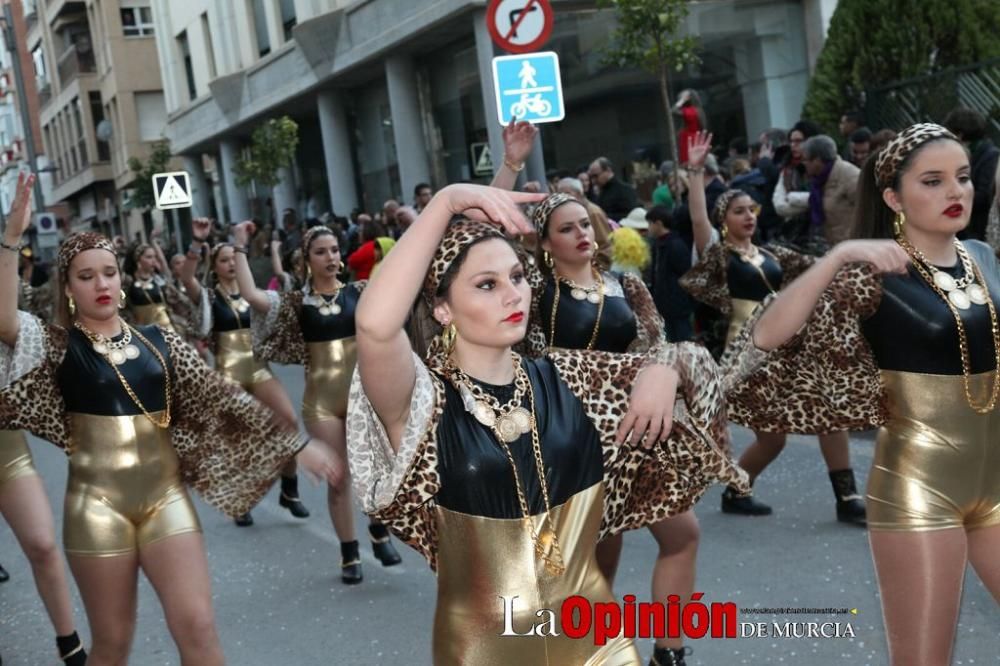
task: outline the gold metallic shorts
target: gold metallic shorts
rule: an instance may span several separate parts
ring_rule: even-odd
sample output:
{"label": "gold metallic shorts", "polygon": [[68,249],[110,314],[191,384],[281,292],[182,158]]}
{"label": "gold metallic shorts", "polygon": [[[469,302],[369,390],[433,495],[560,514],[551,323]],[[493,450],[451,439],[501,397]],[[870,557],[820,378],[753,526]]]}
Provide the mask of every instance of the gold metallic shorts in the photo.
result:
{"label": "gold metallic shorts", "polygon": [[726,338],[727,347],[740,331],[745,323],[751,316],[754,311],[761,303],[753,300],[732,298],[731,303],[732,311]]}
{"label": "gold metallic shorts", "polygon": [[[974,412],[966,402],[962,377],[891,371],[882,371],[881,376],[889,397],[890,419],[878,434],[873,464],[867,487],[867,518],[869,528],[877,530],[920,531],[962,527],[968,530],[1000,524],[1000,408],[984,415]],[[993,372],[971,376],[972,395],[977,395],[977,387],[990,386]]]}
{"label": "gold metallic shorts", "polygon": [[155,427],[145,416],[104,416],[70,413],[71,450],[69,474],[64,509],[64,546],[69,555],[110,556],[132,553],[144,546],[173,535],[202,531],[192,503],[179,477],[179,465],[168,430]]}
{"label": "gold metallic shorts", "polygon": [[31,452],[28,446],[25,435],[22,431],[0,431],[0,489],[9,481],[22,477],[37,474],[33,464]]}
{"label": "gold metallic shorts", "polygon": [[132,304],[131,309],[138,325],[145,325],[156,324],[167,330],[174,330],[167,308],[166,304],[161,303],[157,304]]}
{"label": "gold metallic shorts", "polygon": [[309,363],[303,400],[302,415],[304,422],[314,422],[346,417],[348,394],[357,356],[354,336],[326,342],[312,342],[307,344]]}
{"label": "gold metallic shorts", "polygon": [[251,333],[248,328],[217,333],[217,347],[215,359],[216,370],[226,378],[248,390],[254,385],[273,379],[268,364],[255,359],[253,354]]}

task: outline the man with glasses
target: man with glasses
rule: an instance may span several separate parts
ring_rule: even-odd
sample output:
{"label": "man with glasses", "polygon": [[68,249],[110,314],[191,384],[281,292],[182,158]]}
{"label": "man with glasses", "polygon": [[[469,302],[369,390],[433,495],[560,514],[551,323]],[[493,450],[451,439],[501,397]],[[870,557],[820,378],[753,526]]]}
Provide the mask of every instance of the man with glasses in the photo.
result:
{"label": "man with glasses", "polygon": [[613,165],[607,157],[599,157],[590,164],[588,171],[589,180],[598,186],[599,192],[597,203],[612,220],[618,221],[624,219],[635,208],[639,205],[637,196],[633,188],[616,178]]}

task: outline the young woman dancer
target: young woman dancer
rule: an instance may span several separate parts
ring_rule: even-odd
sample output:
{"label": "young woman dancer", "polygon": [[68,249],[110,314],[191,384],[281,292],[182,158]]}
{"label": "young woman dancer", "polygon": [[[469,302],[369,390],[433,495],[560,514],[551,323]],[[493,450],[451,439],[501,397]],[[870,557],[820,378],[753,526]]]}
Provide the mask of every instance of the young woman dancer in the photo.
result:
{"label": "young woman dancer", "polygon": [[[212,220],[205,218],[195,218],[192,223],[192,241],[181,274],[181,281],[194,308],[192,323],[198,336],[209,341],[209,345],[215,357],[215,368],[219,373],[245,390],[271,409],[290,428],[297,428],[297,418],[289,397],[280,383],[271,373],[267,363],[254,358],[250,328],[251,318],[249,303],[241,295],[236,281],[235,262],[235,247],[228,243],[217,244],[208,254],[209,267],[206,288],[195,278],[202,251],[212,230]],[[282,471],[279,503],[297,518],[305,518],[310,515],[299,496],[295,464],[292,460]],[[234,519],[238,526],[249,526],[253,524],[252,515],[248,512]]]}
{"label": "young woman dancer", "polygon": [[203,364],[197,353],[176,334],[155,326],[132,328],[119,318],[121,278],[113,244],[94,232],[70,235],[59,248],[56,323],[48,325],[16,308],[16,253],[30,218],[29,201],[33,176],[21,176],[0,254],[0,428],[27,430],[64,448],[70,458],[62,535],[68,560],[84,601],[93,640],[90,666],[126,663],[135,623],[138,570],[143,569],[158,594],[183,664],[212,666],[224,662],[213,619],[209,573],[199,523],[185,486],[191,486],[213,505],[230,514],[243,513],[264,494],[283,465],[297,452],[303,466],[324,478],[337,479],[338,463],[321,445],[303,442],[297,434],[274,422],[271,412]]}
{"label": "young woman dancer", "polygon": [[[630,273],[618,274],[603,270],[597,265],[595,232],[587,209],[574,198],[565,194],[553,194],[535,208],[532,219],[539,238],[536,265],[541,265],[544,278],[543,286],[534,293],[528,333],[533,358],[543,356],[550,348],[645,353],[665,341],[663,323],[648,290],[640,278]],[[696,516],[690,510],[649,526],[659,548],[652,579],[652,598],[662,602],[672,593],[687,601],[694,590],[699,528]],[[612,587],[622,547],[622,534],[616,534],[600,542],[597,549],[597,562]],[[686,651],[681,638],[663,638],[658,641],[651,665],[656,666],[684,666]]]}
{"label": "young woman dancer", "polygon": [[772,422],[787,430],[813,432],[881,426],[867,488],[869,537],[879,584],[892,666],[929,666],[950,663],[965,571],[969,562],[1000,604],[1000,465],[998,397],[1000,266],[990,247],[981,242],[955,239],[969,221],[974,196],[968,154],[953,134],[938,125],[920,123],[903,131],[865,165],[860,180],[858,237],[872,239],[843,242],[779,294],[738,341],[731,363],[733,419],[751,426]]}
{"label": "young woman dancer", "polygon": [[[338,239],[328,227],[318,226],[308,229],[302,238],[302,250],[308,277],[302,289],[283,293],[261,290],[255,284],[245,253],[237,252],[235,270],[240,292],[257,314],[253,319],[255,353],[261,360],[303,365],[306,373],[306,385],[301,415],[307,431],[315,438],[330,445],[341,458],[346,454],[344,423],[350,379],[356,361],[354,316],[356,305],[366,282],[342,284],[337,277],[342,269]],[[346,584],[360,583],[363,579],[358,542],[356,538],[349,480],[346,476],[343,482],[328,488],[328,509],[341,546],[341,579]],[[385,527],[373,522],[368,529],[375,555],[385,567],[402,562]],[[245,222],[232,228],[237,247],[246,247],[253,223]]]}
{"label": "young woman dancer", "polygon": [[161,274],[160,258],[162,254],[156,247],[142,243],[134,248],[124,263],[121,282],[128,315],[135,324],[141,326],[155,324],[167,330],[184,334],[189,323],[191,314],[191,304],[178,289]]}
{"label": "young woman dancer", "polygon": [[[729,190],[719,196],[712,214],[715,225],[721,230],[722,242],[712,243],[712,223],[707,209],[704,186],[704,162],[711,149],[711,134],[702,132],[693,138],[689,147],[691,188],[689,202],[699,261],[679,282],[696,299],[711,306],[730,318],[727,339],[727,346],[761,302],[787,284],[811,265],[813,258],[777,245],[760,249],[751,240],[757,224],[756,205],[749,195],[739,190]],[[817,434],[835,496],[837,521],[865,525],[865,506],[857,490],[853,471],[850,466],[849,439],[847,431],[834,429]],[[738,462],[754,481],[783,450],[788,430],[779,429],[777,424],[756,420],[755,440],[742,454]],[[731,488],[723,492],[722,507],[723,512],[745,515],[769,515],[772,507],[750,496],[742,496]]]}
{"label": "young woman dancer", "polygon": [[[361,300],[356,314],[359,360],[349,404],[349,461],[363,507],[426,557],[437,573],[438,596],[433,643],[435,664],[639,664],[639,656],[630,640],[619,637],[600,647],[591,638],[503,637],[504,619],[499,597],[522,599],[511,611],[513,628],[523,634],[538,619],[534,612],[576,594],[598,603],[614,599],[595,561],[598,538],[649,524],[688,510],[710,483],[745,484],[745,477],[718,445],[727,428],[714,363],[704,349],[691,345],[659,345],[646,354],[615,354],[562,349],[543,359],[527,360],[511,351],[525,336],[532,284],[539,285],[537,274],[494,225],[479,221],[450,221],[460,214],[499,221],[510,234],[532,232],[515,203],[538,201],[540,197],[473,185],[451,185],[438,192],[387,258]],[[416,297],[424,297],[415,317],[430,316],[443,334],[432,341],[425,361],[413,354],[404,328]],[[688,410],[674,409],[675,396],[684,398]]]}

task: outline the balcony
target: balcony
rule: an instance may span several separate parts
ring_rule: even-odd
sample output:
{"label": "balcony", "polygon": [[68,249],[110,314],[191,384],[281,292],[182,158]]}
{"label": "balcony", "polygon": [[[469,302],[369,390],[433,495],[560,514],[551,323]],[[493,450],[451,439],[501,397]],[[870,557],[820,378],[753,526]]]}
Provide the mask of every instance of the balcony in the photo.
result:
{"label": "balcony", "polygon": [[80,52],[77,45],[70,45],[59,58],[57,64],[57,69],[62,88],[64,88],[77,77],[80,73],[92,73],[96,72],[96,64],[93,50],[89,48],[86,51]]}

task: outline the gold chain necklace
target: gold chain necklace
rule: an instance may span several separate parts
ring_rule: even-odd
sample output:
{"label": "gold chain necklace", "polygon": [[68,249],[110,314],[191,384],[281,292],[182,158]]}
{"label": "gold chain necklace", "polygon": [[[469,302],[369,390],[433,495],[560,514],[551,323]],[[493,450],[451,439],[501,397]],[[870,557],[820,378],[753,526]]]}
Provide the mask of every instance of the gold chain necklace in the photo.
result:
{"label": "gold chain necklace", "polygon": [[972,258],[958,239],[954,240],[956,252],[963,266],[964,275],[958,279],[934,266],[921,251],[911,244],[904,236],[896,240],[908,253],[922,264],[932,276],[931,280],[934,286],[947,293],[947,297],[954,306],[963,310],[968,309],[972,304],[985,305],[990,301],[988,291],[982,286],[975,283],[975,277]]}
{"label": "gold chain necklace", "polygon": [[[951,296],[955,291],[948,293],[935,281],[929,263],[925,264],[926,260],[904,237],[898,237],[896,242],[906,251],[913,261],[914,266],[924,279],[945,302],[955,320],[959,336],[959,344],[963,376],[963,385],[967,403],[976,413],[985,414],[991,412],[994,408],[1000,395],[1000,328],[995,307],[991,298],[987,297],[986,302],[990,317],[995,358],[992,388],[988,402],[984,405],[977,405],[972,395],[970,384],[971,366],[967,334],[956,304]],[[969,264],[973,278],[972,285],[985,287],[986,283],[977,265],[968,257]],[[965,265],[966,258],[962,256],[968,252],[959,242],[956,248]]]}
{"label": "gold chain necklace", "polygon": [[771,283],[763,269],[766,258],[763,251],[756,246],[751,244],[751,251],[745,251],[738,247],[727,242],[725,244],[728,249],[738,255],[741,261],[750,265],[756,269],[766,286],[772,294],[777,293],[777,291]]}
{"label": "gold chain necklace", "polygon": [[216,291],[225,301],[236,318],[237,326],[237,330],[242,329],[241,315],[249,311],[249,303],[240,295],[234,299],[217,284]]}
{"label": "gold chain necklace", "polygon": [[[555,347],[554,343],[556,328],[556,320],[560,296],[560,283],[565,283],[572,288],[571,294],[577,300],[587,300],[598,305],[597,313],[593,330],[585,350],[592,350],[597,338],[602,317],[605,297],[605,286],[603,278],[599,271],[592,267],[593,274],[596,284],[591,287],[583,287],[553,271],[554,285],[554,298],[550,321],[549,347]],[[577,292],[583,292],[584,296],[579,296]]]}
{"label": "gold chain necklace", "polygon": [[[551,527],[540,528],[537,533],[534,529],[526,497],[515,461],[508,445],[530,430],[535,462],[547,518],[551,522],[554,518],[551,508],[535,412],[535,401],[533,388],[517,354],[512,352],[515,374],[515,393],[513,398],[501,407],[498,400],[484,390],[448,360],[446,367],[449,379],[464,396],[467,390],[476,398],[475,411],[470,410],[478,421],[491,429],[512,468],[518,500],[522,514],[522,523],[528,531],[535,548],[536,555],[542,558],[546,570],[557,577],[565,572],[565,564],[557,535]],[[529,397],[530,412],[520,405],[526,391]],[[493,425],[484,422],[481,412]],[[490,411],[491,419],[485,416],[486,409]],[[505,418],[510,425],[505,432]],[[512,435],[515,428],[520,431],[517,435]],[[526,420],[526,425],[520,422]]]}
{"label": "gold chain necklace", "polygon": [[[343,287],[341,283],[338,282],[334,290],[331,294],[325,294],[314,290],[313,293],[320,297],[325,302],[317,308],[319,312],[322,316],[338,315],[342,312],[342,308],[336,301]],[[331,296],[332,298],[327,300],[326,296]]]}
{"label": "gold chain necklace", "polygon": [[98,345],[107,344],[107,337],[91,331],[77,319],[73,325],[79,330],[90,340],[95,350],[103,356],[109,363],[126,392],[150,422],[155,426],[162,429],[168,428],[171,421],[170,409],[171,395],[171,383],[170,372],[166,361],[158,349],[136,329],[132,329],[126,322],[120,320],[123,330],[133,332],[155,356],[163,368],[164,372],[165,392],[165,404],[163,416],[158,419],[153,417],[145,407],[119,370],[116,363],[112,359],[109,352],[99,352]]}

